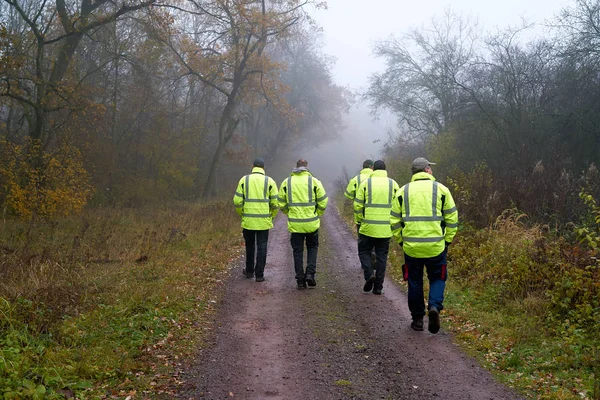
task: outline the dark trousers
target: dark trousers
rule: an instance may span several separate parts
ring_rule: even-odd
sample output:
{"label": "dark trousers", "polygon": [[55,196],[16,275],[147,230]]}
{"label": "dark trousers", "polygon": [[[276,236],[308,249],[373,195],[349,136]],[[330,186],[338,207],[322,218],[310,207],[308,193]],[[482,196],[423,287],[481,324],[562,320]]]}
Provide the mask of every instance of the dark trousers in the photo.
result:
{"label": "dark trousers", "polygon": [[[356,224],[357,234],[357,245],[359,256],[359,260],[360,258],[360,227],[361,225],[360,224]],[[376,259],[375,248],[373,247],[371,254],[372,261],[372,265],[375,265],[376,263]]]}
{"label": "dark trousers", "polygon": [[[243,229],[243,236],[245,240],[246,256],[246,273],[254,273],[256,277],[263,277],[267,254],[267,247],[269,230],[253,230]],[[255,259],[255,252],[256,254],[256,262]]]}
{"label": "dark trousers", "polygon": [[[318,230],[311,233],[291,233],[290,241],[293,251],[294,267],[296,280],[301,281],[305,280],[306,276],[310,276],[314,277],[316,270],[317,255],[319,242],[318,239]],[[307,254],[306,261],[306,270],[304,270],[303,261],[304,243],[306,243]]]}
{"label": "dark trousers", "polygon": [[405,267],[408,273],[408,301],[409,309],[413,318],[425,316],[425,309],[423,283],[423,271],[425,266],[430,286],[428,300],[428,308],[435,307],[440,311],[443,309],[443,305],[445,285],[447,274],[446,249],[439,256],[428,258],[414,258],[405,254]]}
{"label": "dark trousers", "polygon": [[[387,260],[389,249],[390,238],[376,238],[360,234],[359,235],[359,241],[358,245],[359,249],[359,256],[363,270],[365,280],[368,280],[373,274],[375,270],[376,279],[373,287],[377,289],[382,289],[385,276]],[[374,248],[375,252],[375,266],[373,263],[371,254]]]}

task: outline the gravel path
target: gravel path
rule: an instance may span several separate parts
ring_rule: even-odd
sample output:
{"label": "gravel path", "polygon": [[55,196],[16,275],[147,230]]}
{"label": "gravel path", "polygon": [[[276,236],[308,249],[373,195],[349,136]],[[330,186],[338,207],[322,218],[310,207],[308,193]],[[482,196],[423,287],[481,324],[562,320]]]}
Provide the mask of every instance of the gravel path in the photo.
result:
{"label": "gravel path", "polygon": [[363,279],[357,254],[356,240],[334,208],[330,206],[322,220],[317,268],[317,288],[300,291],[296,289],[286,216],[279,214],[270,233],[265,282],[257,283],[242,276],[243,258],[234,268],[219,308],[213,346],[199,352],[196,361],[180,376],[186,383],[178,395],[182,399],[408,399],[518,399],[516,394],[500,384],[474,360],[461,353],[444,331],[442,314],[442,330],[436,335],[410,330],[410,318],[405,293],[388,278],[385,283],[383,296],[362,293]]}

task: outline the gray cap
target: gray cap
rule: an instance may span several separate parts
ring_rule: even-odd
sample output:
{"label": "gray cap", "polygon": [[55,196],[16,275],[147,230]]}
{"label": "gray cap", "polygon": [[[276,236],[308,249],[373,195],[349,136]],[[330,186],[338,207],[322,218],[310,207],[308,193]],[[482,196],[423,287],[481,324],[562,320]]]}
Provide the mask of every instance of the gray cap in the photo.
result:
{"label": "gray cap", "polygon": [[412,163],[412,170],[423,170],[427,167],[431,165],[436,165],[436,163],[428,161],[428,160],[422,157],[417,157]]}
{"label": "gray cap", "polygon": [[253,163],[253,167],[259,167],[264,168],[264,160],[261,158],[259,157],[255,159]]}

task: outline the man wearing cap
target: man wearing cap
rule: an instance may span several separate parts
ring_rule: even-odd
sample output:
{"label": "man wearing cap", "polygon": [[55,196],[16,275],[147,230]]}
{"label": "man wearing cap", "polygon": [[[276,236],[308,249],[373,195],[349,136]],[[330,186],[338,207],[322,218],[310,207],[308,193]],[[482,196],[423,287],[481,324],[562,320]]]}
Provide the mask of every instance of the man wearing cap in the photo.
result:
{"label": "man wearing cap", "polygon": [[[356,198],[354,204],[355,215],[360,226],[358,243],[359,257],[364,274],[365,283],[363,287],[364,292],[372,292],[377,295],[381,295],[384,281],[390,240],[392,233],[390,226],[390,212],[393,199],[399,190],[399,186],[396,181],[388,177],[384,161],[378,159],[374,164],[374,169],[371,176],[361,183],[356,193]],[[375,265],[373,265],[371,254],[375,248]]]}
{"label": "man wearing cap", "polygon": [[243,176],[239,182],[233,200],[237,213],[243,218],[241,223],[246,250],[246,266],[243,270],[243,274],[250,279],[255,276],[256,283],[264,281],[264,270],[266,262],[269,229],[273,228],[273,219],[278,212],[277,201],[278,188],[274,180],[265,174],[263,158],[256,158],[253,163],[253,168],[251,174]]}
{"label": "man wearing cap", "polygon": [[437,333],[440,328],[439,314],[443,307],[445,284],[447,277],[447,250],[456,235],[458,226],[458,213],[452,196],[448,188],[434,179],[431,166],[436,164],[420,157],[413,160],[411,182],[403,186],[392,203],[391,224],[393,234],[398,243],[403,247],[405,262],[403,266],[403,276],[408,282],[408,304],[413,320],[411,324],[412,329],[422,331],[425,312],[423,285],[423,269],[426,268],[430,286],[428,301],[428,330],[432,333]]}
{"label": "man wearing cap", "polygon": [[[307,285],[312,287],[316,286],[315,278],[318,247],[318,236],[320,225],[320,217],[324,212],[328,203],[328,197],[321,182],[311,174],[308,168],[308,162],[301,158],[297,163],[290,176],[281,183],[279,192],[278,203],[281,211],[288,216],[288,229],[291,234],[290,240],[293,252],[295,275],[298,289],[305,289]],[[306,269],[304,269],[303,255],[305,242],[307,251]]]}

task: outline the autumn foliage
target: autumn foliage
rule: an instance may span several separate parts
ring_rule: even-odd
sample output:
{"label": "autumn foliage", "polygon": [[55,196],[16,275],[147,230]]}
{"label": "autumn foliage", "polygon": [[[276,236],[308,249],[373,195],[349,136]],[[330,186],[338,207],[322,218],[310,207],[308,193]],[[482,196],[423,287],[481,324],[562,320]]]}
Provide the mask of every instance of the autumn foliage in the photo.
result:
{"label": "autumn foliage", "polygon": [[80,152],[76,148],[63,144],[52,153],[43,151],[41,144],[35,140],[29,140],[27,145],[17,145],[1,139],[0,144],[0,151],[1,157],[4,161],[0,166],[0,181],[2,185],[1,195],[5,206],[9,212],[26,219],[33,219],[37,217],[48,218],[78,212],[83,208],[92,192],[92,187],[88,184],[89,176],[83,165]]}

